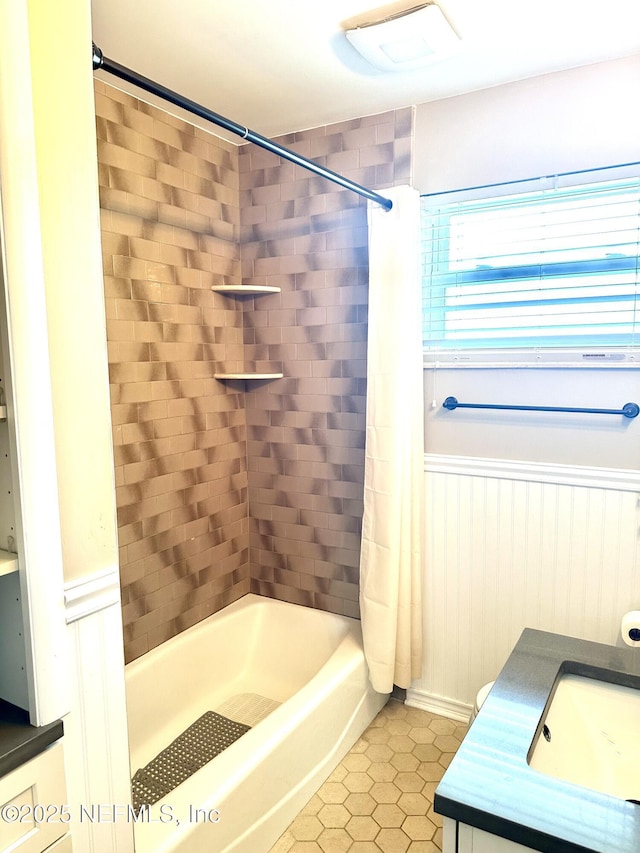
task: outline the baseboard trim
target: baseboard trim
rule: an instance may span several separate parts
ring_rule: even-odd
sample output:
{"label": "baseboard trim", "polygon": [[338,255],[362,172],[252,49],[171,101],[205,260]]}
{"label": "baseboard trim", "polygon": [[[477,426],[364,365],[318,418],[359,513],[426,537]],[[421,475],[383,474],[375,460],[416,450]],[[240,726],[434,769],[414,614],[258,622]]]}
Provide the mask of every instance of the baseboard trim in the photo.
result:
{"label": "baseboard trim", "polygon": [[101,611],[112,605],[120,603],[119,571],[117,566],[108,569],[99,571],[77,581],[73,581],[65,585],[64,591],[66,624],[71,624],[76,621]]}
{"label": "baseboard trim", "polygon": [[473,708],[473,706],[455,700],[429,693],[419,688],[408,688],[405,703],[409,706],[440,715],[459,722],[468,723],[470,719]]}

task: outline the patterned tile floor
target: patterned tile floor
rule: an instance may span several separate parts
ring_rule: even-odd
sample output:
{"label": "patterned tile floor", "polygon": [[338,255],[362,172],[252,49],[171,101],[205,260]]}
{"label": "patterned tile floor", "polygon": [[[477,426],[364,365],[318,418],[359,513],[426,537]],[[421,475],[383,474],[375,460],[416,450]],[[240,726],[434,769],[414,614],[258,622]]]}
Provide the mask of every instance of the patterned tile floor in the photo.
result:
{"label": "patterned tile floor", "polygon": [[467,730],[467,726],[405,705],[392,699],[382,710],[362,736],[273,847],[270,853],[405,853],[436,853],[441,850],[442,840],[441,818],[433,811],[433,793]]}

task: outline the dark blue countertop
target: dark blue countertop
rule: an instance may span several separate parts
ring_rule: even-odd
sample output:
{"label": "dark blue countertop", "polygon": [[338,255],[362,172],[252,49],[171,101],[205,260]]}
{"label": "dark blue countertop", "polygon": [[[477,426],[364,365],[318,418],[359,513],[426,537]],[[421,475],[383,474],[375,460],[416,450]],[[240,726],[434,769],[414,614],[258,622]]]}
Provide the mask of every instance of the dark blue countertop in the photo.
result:
{"label": "dark blue countertop", "polygon": [[[640,650],[610,646],[531,629],[525,629],[435,793],[435,812],[539,851],[558,853],[640,853],[640,806],[533,770],[527,763],[527,755],[541,725],[544,712],[559,674],[569,672],[640,689]],[[640,765],[637,791],[628,796],[640,800]],[[640,719],[638,725],[638,744],[640,749]]]}
{"label": "dark blue countertop", "polygon": [[38,755],[63,735],[63,723],[59,720],[44,726],[36,727],[29,724],[28,712],[0,699],[0,778]]}

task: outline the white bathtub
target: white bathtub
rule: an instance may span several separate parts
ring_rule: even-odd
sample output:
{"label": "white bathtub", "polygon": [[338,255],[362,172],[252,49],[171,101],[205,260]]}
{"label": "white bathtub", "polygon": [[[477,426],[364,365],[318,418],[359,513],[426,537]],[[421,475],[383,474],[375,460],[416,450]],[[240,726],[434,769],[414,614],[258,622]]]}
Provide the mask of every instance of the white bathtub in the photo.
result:
{"label": "white bathtub", "polygon": [[126,666],[127,701],[132,774],[143,766],[207,710],[223,712],[232,696],[256,694],[282,704],[150,809],[149,821],[135,823],[136,853],[166,853],[179,850],[194,853],[266,853],[384,705],[388,697],[370,688],[359,621],[250,594]]}

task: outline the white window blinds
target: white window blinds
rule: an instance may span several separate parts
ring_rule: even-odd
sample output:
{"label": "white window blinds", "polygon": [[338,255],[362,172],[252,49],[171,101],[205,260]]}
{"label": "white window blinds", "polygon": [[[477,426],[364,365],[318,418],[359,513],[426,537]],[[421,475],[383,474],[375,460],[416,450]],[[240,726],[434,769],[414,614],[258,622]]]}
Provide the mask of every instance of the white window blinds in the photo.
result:
{"label": "white window blinds", "polygon": [[424,347],[428,350],[444,352],[459,351],[577,349],[596,359],[607,352],[627,352],[640,345],[640,170],[636,164],[628,167],[489,188],[466,194],[432,196],[422,198]]}

